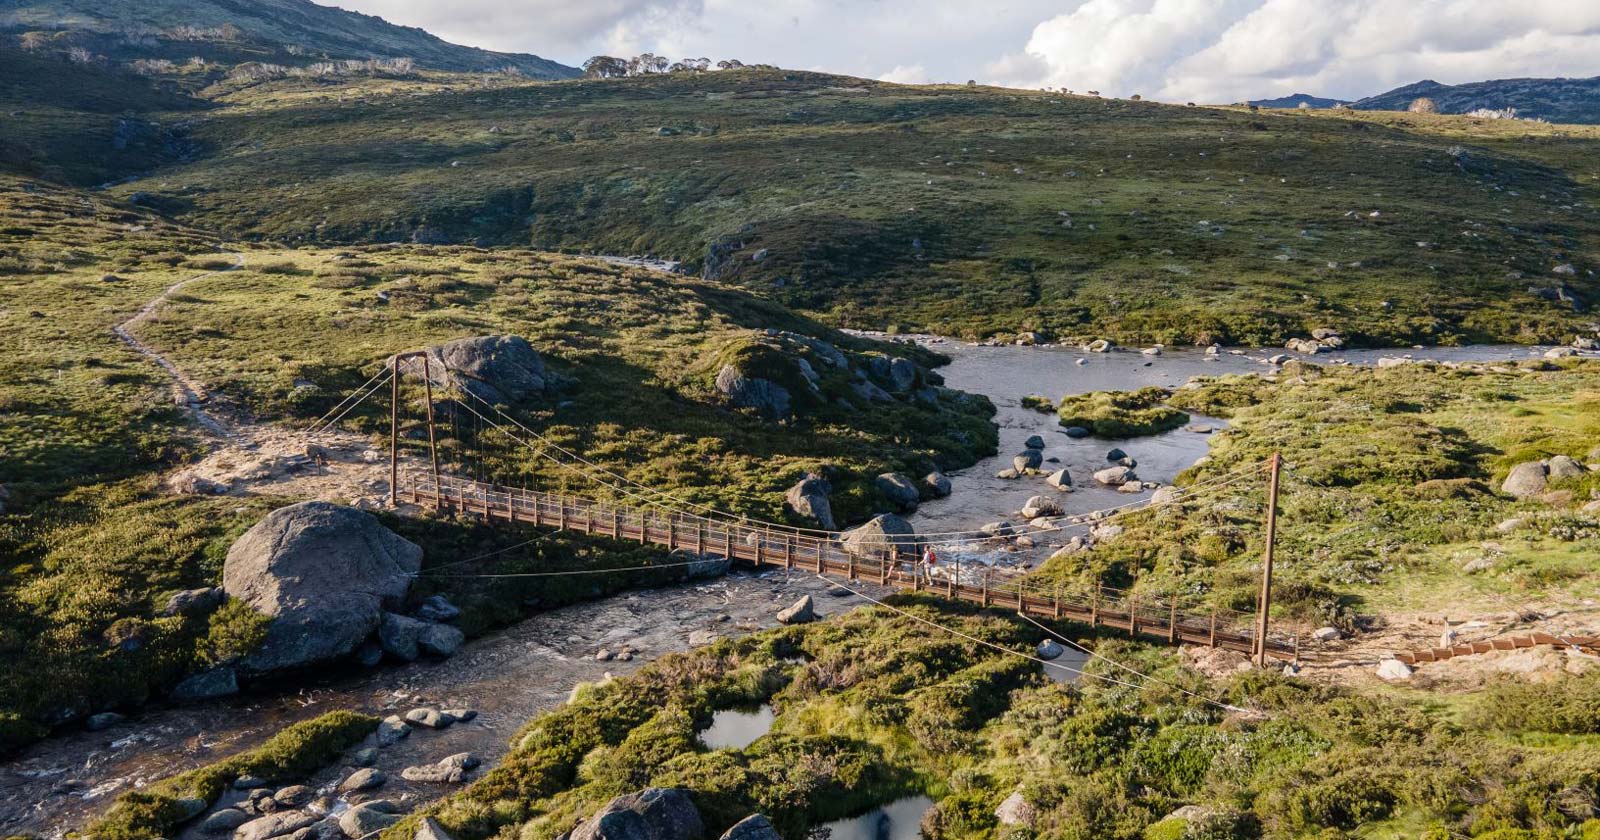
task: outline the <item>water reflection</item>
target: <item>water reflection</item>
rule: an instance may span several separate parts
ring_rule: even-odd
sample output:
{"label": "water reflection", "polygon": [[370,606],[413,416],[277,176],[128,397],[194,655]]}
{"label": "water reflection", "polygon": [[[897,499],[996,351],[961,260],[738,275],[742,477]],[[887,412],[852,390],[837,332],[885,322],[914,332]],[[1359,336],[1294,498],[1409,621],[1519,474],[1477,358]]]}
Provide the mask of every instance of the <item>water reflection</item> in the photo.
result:
{"label": "water reflection", "polygon": [[920,825],[922,817],[930,810],[934,803],[930,798],[920,795],[899,800],[857,817],[827,823],[812,835],[834,840],[916,840],[921,837]]}
{"label": "water reflection", "polygon": [[1040,666],[1045,674],[1055,682],[1068,685],[1075,684],[1081,680],[1081,672],[1090,657],[1088,653],[1074,648],[1063,645],[1065,649],[1063,653],[1054,659]]}
{"label": "water reflection", "polygon": [[772,706],[765,704],[752,709],[729,709],[715,712],[710,726],[700,734],[700,740],[708,749],[741,749],[771,731],[775,718]]}

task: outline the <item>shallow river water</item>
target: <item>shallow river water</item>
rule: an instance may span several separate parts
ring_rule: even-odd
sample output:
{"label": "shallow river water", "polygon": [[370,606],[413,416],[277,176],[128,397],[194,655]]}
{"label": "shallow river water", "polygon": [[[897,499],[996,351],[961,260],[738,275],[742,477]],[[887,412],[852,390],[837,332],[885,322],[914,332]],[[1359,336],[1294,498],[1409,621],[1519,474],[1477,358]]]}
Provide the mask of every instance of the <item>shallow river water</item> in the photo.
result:
{"label": "shallow river water", "polygon": [[[855,597],[833,597],[828,586],[808,575],[735,573],[718,581],[624,594],[539,615],[485,638],[472,641],[450,660],[329,675],[301,689],[266,689],[206,704],[148,709],[102,732],[75,731],[56,735],[0,766],[0,833],[33,832],[57,838],[107,806],[118,793],[254,746],[290,723],[342,707],[386,715],[422,705],[476,708],[480,717],[439,732],[421,732],[382,752],[378,767],[392,778],[383,795],[417,801],[443,795],[446,789],[402,782],[400,769],[470,749],[492,765],[504,754],[508,738],[525,720],[563,701],[576,683],[632,671],[664,653],[773,625],[775,612],[806,592],[815,596],[822,614],[839,612],[861,603]],[[1078,491],[1061,497],[1070,514],[1142,499],[1095,486],[1090,474],[1106,465],[1105,450],[1119,445],[1137,460],[1140,478],[1165,484],[1206,452],[1209,436],[1184,429],[1133,441],[1071,440],[1061,433],[1054,416],[1020,408],[1019,399],[1031,393],[1058,399],[1063,394],[1154,385],[1177,386],[1195,375],[1271,371],[1263,359],[1282,351],[1257,351],[1211,359],[1196,351],[1171,351],[1154,359],[1129,351],[1095,354],[1054,347],[982,347],[934,339],[922,339],[954,360],[942,370],[950,387],[986,395],[999,407],[1000,455],[953,474],[953,496],[924,505],[913,519],[922,532],[965,530],[1006,517],[1032,495],[1052,492],[1039,477],[1008,481],[995,478],[1033,433],[1046,439],[1046,454],[1071,472]],[[911,799],[833,826],[835,838],[913,837],[926,800]],[[1472,347],[1390,352],[1365,351],[1318,357],[1317,362],[1372,363],[1383,356],[1407,355],[1444,361],[1513,361],[1537,356],[1543,348]],[[761,734],[771,721],[727,717],[728,743]],[[633,662],[595,662],[595,649],[627,644],[641,652]],[[337,782],[338,768],[329,768],[313,783]],[[1059,668],[1044,669],[1056,680],[1074,676]],[[1078,668],[1082,658],[1066,655],[1059,662]],[[1195,423],[1220,429],[1218,421],[1196,418]]]}

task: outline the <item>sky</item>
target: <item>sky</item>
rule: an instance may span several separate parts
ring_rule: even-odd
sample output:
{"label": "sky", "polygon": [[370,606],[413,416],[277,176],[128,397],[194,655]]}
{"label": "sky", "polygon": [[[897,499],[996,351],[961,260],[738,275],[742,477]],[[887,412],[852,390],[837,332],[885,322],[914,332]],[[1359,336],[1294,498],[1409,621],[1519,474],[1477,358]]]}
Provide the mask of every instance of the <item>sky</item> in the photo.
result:
{"label": "sky", "polygon": [[1512,76],[1600,76],[1600,0],[1052,0],[512,0],[321,0],[428,30],[450,41],[504,51],[529,52],[576,66],[594,54],[628,56],[648,51],[673,58],[728,58],[908,83],[976,81],[1017,87],[1065,89],[1179,102],[1221,103],[1302,93],[1353,100],[1426,78],[1449,84]]}

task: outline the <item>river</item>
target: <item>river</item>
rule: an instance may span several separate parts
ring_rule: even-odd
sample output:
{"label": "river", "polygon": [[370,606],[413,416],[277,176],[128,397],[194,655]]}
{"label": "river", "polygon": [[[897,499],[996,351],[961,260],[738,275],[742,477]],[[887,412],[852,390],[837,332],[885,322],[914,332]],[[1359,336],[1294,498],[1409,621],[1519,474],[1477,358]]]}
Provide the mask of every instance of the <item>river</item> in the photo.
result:
{"label": "river", "polygon": [[[385,796],[428,799],[449,791],[401,782],[400,769],[469,749],[491,764],[504,755],[508,738],[524,721],[562,702],[576,683],[632,671],[662,654],[773,625],[775,612],[803,594],[812,594],[825,615],[854,607],[860,599],[834,596],[825,584],[808,575],[736,572],[718,581],[628,593],[545,613],[468,644],[452,660],[325,675],[299,688],[267,688],[211,703],[179,707],[153,707],[101,732],[73,731],[53,736],[0,767],[0,832],[60,837],[106,807],[118,793],[254,746],[290,723],[343,707],[387,715],[421,705],[474,708],[479,717],[438,733],[422,732],[381,753],[379,768],[391,777]],[[987,395],[998,407],[1000,455],[952,474],[953,496],[924,504],[913,520],[923,533],[969,529],[1006,517],[1032,495],[1052,492],[1039,477],[1008,481],[995,478],[1033,433],[1045,437],[1046,454],[1071,472],[1078,491],[1060,497],[1070,514],[1144,499],[1095,486],[1090,474],[1106,465],[1105,451],[1118,445],[1137,460],[1140,478],[1165,484],[1206,452],[1210,436],[1183,429],[1131,441],[1071,440],[1061,433],[1055,417],[1020,407],[1021,397],[1181,384],[1192,376],[1271,371],[1264,358],[1282,351],[1255,350],[1209,358],[1199,351],[1169,351],[1155,358],[1128,351],[1097,354],[1061,347],[978,346],[927,337],[917,339],[953,359],[942,371],[949,387]],[[1513,361],[1536,357],[1544,348],[1482,346],[1408,351],[1358,351],[1318,357],[1317,362],[1373,363],[1385,356],[1409,355],[1441,361]],[[627,643],[641,652],[633,662],[596,662],[592,655],[600,647]],[[336,780],[337,767],[312,781],[323,784]],[[1197,417],[1194,423],[1221,429],[1220,421]],[[977,558],[995,549],[961,549]]]}

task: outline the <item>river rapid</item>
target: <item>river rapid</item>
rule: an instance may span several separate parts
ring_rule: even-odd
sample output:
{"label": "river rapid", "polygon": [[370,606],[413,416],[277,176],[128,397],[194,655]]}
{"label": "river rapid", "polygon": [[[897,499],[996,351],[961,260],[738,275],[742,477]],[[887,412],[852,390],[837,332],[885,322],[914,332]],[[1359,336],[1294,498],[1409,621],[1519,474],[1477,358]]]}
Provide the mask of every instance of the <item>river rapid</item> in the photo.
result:
{"label": "river rapid", "polygon": [[[386,716],[421,705],[476,709],[479,717],[439,732],[421,732],[381,752],[378,767],[390,777],[384,796],[416,803],[449,793],[450,787],[402,782],[399,770],[470,749],[492,766],[505,754],[509,737],[524,721],[564,701],[576,683],[629,673],[662,654],[775,625],[775,612],[809,593],[823,615],[844,611],[862,602],[805,574],[734,572],[721,580],[627,593],[551,611],[469,643],[451,660],[324,674],[294,687],[270,686],[214,702],[180,707],[153,706],[101,732],[71,731],[55,735],[0,766],[0,832],[61,837],[107,807],[117,794],[254,746],[291,723],[344,707]],[[953,358],[941,371],[949,387],[988,396],[998,408],[999,455],[952,474],[953,495],[924,504],[912,520],[923,533],[969,530],[1011,516],[1032,495],[1055,493],[1038,476],[1007,481],[994,477],[1035,433],[1045,438],[1048,469],[1068,468],[1078,490],[1058,497],[1069,514],[1106,508],[1146,499],[1094,485],[1091,473],[1106,466],[1106,450],[1119,446],[1136,460],[1141,479],[1166,484],[1207,452],[1210,437],[1195,428],[1222,429],[1225,423],[1196,416],[1191,427],[1131,441],[1073,440],[1063,434],[1054,416],[1020,407],[1022,397],[1035,393],[1055,400],[1068,393],[1180,385],[1193,376],[1273,371],[1265,359],[1282,351],[1233,351],[1214,358],[1187,349],[1149,358],[1136,351],[1089,353],[1066,347],[977,346],[929,336],[915,340]],[[1371,364],[1384,357],[1406,356],[1448,362],[1508,362],[1537,357],[1545,348],[1480,346],[1406,351],[1355,351],[1316,357],[1317,363]],[[1033,563],[1049,549],[1043,546],[1019,562],[1005,549],[959,545],[944,549],[984,562]],[[596,649],[627,645],[640,652],[632,662],[597,662]],[[340,768],[328,768],[312,784],[336,783]]]}

